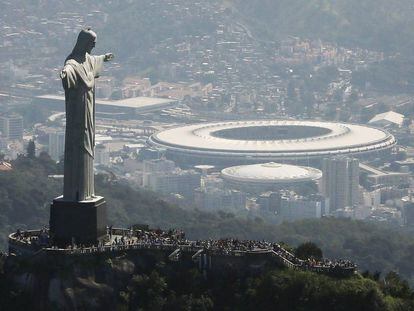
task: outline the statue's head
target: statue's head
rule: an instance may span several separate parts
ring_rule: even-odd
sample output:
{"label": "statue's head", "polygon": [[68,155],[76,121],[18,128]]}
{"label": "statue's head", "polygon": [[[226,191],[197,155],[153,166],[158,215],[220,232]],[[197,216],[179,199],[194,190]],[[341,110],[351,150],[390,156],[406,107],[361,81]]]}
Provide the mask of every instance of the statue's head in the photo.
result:
{"label": "statue's head", "polygon": [[97,37],[96,33],[91,30],[90,28],[82,29],[78,36],[76,44],[73,50],[72,54],[79,55],[83,55],[86,53],[91,53],[92,50],[95,46]]}

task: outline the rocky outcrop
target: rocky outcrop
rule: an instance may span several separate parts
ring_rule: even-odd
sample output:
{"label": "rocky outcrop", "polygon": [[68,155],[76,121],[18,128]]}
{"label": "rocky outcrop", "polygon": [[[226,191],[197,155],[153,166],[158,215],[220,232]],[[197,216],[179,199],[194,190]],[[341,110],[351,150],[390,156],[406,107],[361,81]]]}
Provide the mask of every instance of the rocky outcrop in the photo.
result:
{"label": "rocky outcrop", "polygon": [[51,258],[44,257],[36,259],[9,257],[7,265],[9,277],[18,288],[23,289],[26,293],[35,303],[34,310],[50,310],[54,309],[63,310],[115,310],[120,292],[124,291],[133,275],[153,266],[159,260],[165,259],[168,254],[149,252],[141,252],[139,253],[126,253],[121,256],[113,257],[109,255],[77,256],[55,256]]}

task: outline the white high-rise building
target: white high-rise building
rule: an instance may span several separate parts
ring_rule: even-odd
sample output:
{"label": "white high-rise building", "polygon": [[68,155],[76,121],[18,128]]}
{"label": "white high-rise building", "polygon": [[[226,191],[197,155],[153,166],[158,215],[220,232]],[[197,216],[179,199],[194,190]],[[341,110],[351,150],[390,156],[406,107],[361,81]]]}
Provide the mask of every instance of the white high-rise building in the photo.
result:
{"label": "white high-rise building", "polygon": [[331,211],[344,208],[348,206],[351,207],[357,205],[359,202],[359,162],[357,159],[343,158],[336,158],[324,159],[322,167],[323,175],[322,192],[324,196],[330,199],[330,207]]}
{"label": "white high-rise building", "polygon": [[144,175],[144,186],[154,191],[165,195],[170,194],[180,194],[191,200],[193,199],[194,190],[200,186],[201,174],[193,170],[182,170],[178,169],[172,172],[156,172],[152,174],[148,175]]}
{"label": "white high-rise building", "polygon": [[65,134],[63,130],[62,131],[58,131],[50,133],[49,134],[49,141],[48,152],[51,158],[56,161],[60,161],[62,158],[64,154],[65,142]]}
{"label": "white high-rise building", "polygon": [[314,218],[321,218],[322,214],[322,202],[318,201],[309,200],[305,198],[298,196],[293,196],[289,197],[282,197],[280,203],[279,214],[280,218],[286,221],[295,221],[303,219]]}
{"label": "white high-rise building", "polygon": [[164,159],[153,159],[149,160],[144,160],[143,163],[143,186],[146,187],[150,188],[154,187],[150,184],[155,182],[154,181],[154,177],[151,181],[151,176],[155,175],[164,174],[170,173],[174,171],[175,167],[175,163],[173,161]]}
{"label": "white high-rise building", "polygon": [[108,166],[110,165],[110,154],[108,149],[106,145],[102,144],[100,144],[95,147],[95,163],[99,165]]}
{"label": "white high-rise building", "polygon": [[246,206],[246,194],[240,191],[236,190],[230,190],[221,188],[211,187],[207,187],[201,188],[202,187],[195,189],[194,194],[194,202],[196,206],[201,209],[208,210],[244,210]]}
{"label": "white high-rise building", "polygon": [[175,168],[175,164],[173,161],[164,159],[153,159],[151,160],[144,160],[143,163],[143,169],[144,173],[147,173],[164,172],[164,173],[173,171]]}
{"label": "white high-rise building", "polygon": [[15,114],[10,114],[12,115],[2,116],[0,118],[0,128],[4,137],[11,140],[22,140],[23,136],[23,117],[19,115]]}

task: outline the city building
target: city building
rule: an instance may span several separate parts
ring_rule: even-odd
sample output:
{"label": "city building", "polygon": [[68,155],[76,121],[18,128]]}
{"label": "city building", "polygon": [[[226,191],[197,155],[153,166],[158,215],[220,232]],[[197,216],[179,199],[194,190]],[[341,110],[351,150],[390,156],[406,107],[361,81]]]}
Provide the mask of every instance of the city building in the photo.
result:
{"label": "city building", "polygon": [[359,166],[362,172],[365,172],[367,175],[367,181],[369,186],[378,188],[379,187],[406,186],[406,188],[409,183],[410,177],[410,172],[392,172],[381,170],[372,166],[366,164],[360,163]]}
{"label": "city building", "polygon": [[278,214],[283,221],[295,221],[303,219],[314,218],[322,218],[322,212],[323,198],[313,198],[300,196],[293,192],[287,191],[281,194],[280,205],[279,209]]}
{"label": "city building", "polygon": [[143,180],[143,186],[149,188],[153,188],[154,186],[150,183],[153,183],[154,177],[152,176],[163,174],[167,174],[172,173],[176,169],[175,164],[173,161],[164,159],[152,159],[150,160],[144,160],[142,164]]}
{"label": "city building", "polygon": [[276,212],[279,210],[281,203],[281,195],[279,191],[275,192],[269,191],[259,195],[256,199],[256,204],[259,206],[260,210],[272,212]]}
{"label": "city building", "polygon": [[331,211],[333,211],[347,207],[353,207],[359,203],[359,162],[357,159],[353,159],[342,157],[338,157],[334,158],[324,159],[322,165],[323,177],[322,188],[322,192],[324,196],[330,199],[330,205]]}
{"label": "city building", "polygon": [[378,207],[373,209],[371,215],[366,219],[378,222],[385,222],[396,225],[400,226],[404,224],[404,220],[403,213],[397,208],[382,205]]}
{"label": "city building", "polygon": [[361,193],[362,197],[360,201],[363,206],[367,206],[376,208],[380,206],[381,202],[381,189],[378,189],[370,192],[368,191],[364,191]]}
{"label": "city building", "polygon": [[65,142],[65,135],[64,131],[55,131],[57,132],[52,132],[48,134],[49,137],[48,152],[51,158],[55,161],[60,161],[62,158],[64,154]]}
{"label": "city building", "polygon": [[146,173],[151,174],[161,172],[167,173],[168,172],[172,172],[175,168],[175,164],[173,161],[165,159],[155,159],[151,160],[144,160],[143,163],[143,172]]}
{"label": "city building", "polygon": [[23,117],[19,115],[15,114],[10,115],[1,116],[0,119],[0,128],[4,137],[10,140],[22,140],[23,136]]}
{"label": "city building", "polygon": [[223,189],[214,187],[202,187],[195,189],[194,198],[195,206],[201,209],[206,210],[237,210],[244,209],[246,205],[246,194],[240,191],[234,190]]}
{"label": "city building", "polygon": [[326,215],[329,215],[329,200],[318,194],[304,195],[299,195],[293,191],[289,190],[280,190],[282,191],[272,192],[271,191],[263,193],[256,199],[256,203],[262,211],[268,211],[276,214],[284,221],[292,221],[309,218],[319,218]]}
{"label": "city building", "polygon": [[[109,117],[116,119],[129,119],[147,113],[159,111],[165,109],[177,107],[179,103],[177,100],[162,98],[140,97],[129,98],[114,100],[96,99],[97,111],[97,115],[108,118]],[[63,111],[65,107],[65,100],[64,96],[54,95],[42,95],[35,98],[35,103],[53,109],[60,111]]]}
{"label": "city building", "polygon": [[392,187],[384,187],[380,188],[381,194],[381,204],[385,204],[388,202],[392,202],[399,201],[400,199],[409,195],[409,189],[407,188],[401,188],[394,186]]}
{"label": "city building", "polygon": [[148,160],[153,160],[160,159],[162,156],[164,151],[159,149],[153,148],[144,147],[139,150],[138,157],[141,161]]}
{"label": "city building", "polygon": [[155,172],[151,174],[144,174],[143,178],[143,182],[144,186],[153,191],[160,193],[164,195],[173,194],[179,194],[190,200],[193,200],[193,195],[195,189],[200,187],[201,174],[193,170],[182,170],[177,168],[173,171],[169,172]]}
{"label": "city building", "polygon": [[95,158],[94,162],[99,165],[108,166],[110,165],[110,155],[109,150],[105,144],[97,144],[95,148]]}
{"label": "city building", "polygon": [[370,125],[382,127],[400,127],[403,125],[405,116],[402,114],[393,111],[389,111],[387,112],[381,113],[376,115],[368,122]]}
{"label": "city building", "polygon": [[401,199],[402,203],[403,219],[405,225],[410,226],[414,226],[414,198],[410,192],[410,195],[406,196]]}
{"label": "city building", "polygon": [[[393,164],[399,172],[414,172],[414,158],[406,158],[408,159],[395,161],[394,160]],[[411,140],[412,136],[410,133],[410,138]]]}
{"label": "city building", "polygon": [[355,217],[355,209],[348,206],[341,208],[335,210],[331,212],[331,215],[336,218],[347,218],[354,219]]}

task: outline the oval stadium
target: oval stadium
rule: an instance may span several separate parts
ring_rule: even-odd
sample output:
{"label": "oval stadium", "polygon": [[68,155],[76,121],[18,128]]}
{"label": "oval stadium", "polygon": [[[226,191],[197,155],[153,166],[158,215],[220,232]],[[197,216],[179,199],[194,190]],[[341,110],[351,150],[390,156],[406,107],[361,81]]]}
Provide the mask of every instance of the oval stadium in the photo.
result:
{"label": "oval stadium", "polygon": [[194,124],[170,129],[152,135],[149,139],[149,144],[156,147],[165,149],[167,157],[184,166],[203,164],[210,164],[222,167],[233,165],[272,162],[285,162],[304,163],[319,162],[322,158],[341,155],[360,157],[371,156],[378,156],[396,144],[394,136],[384,130],[361,125],[330,122],[312,121],[280,120],[254,120],[252,121],[234,121]]}

